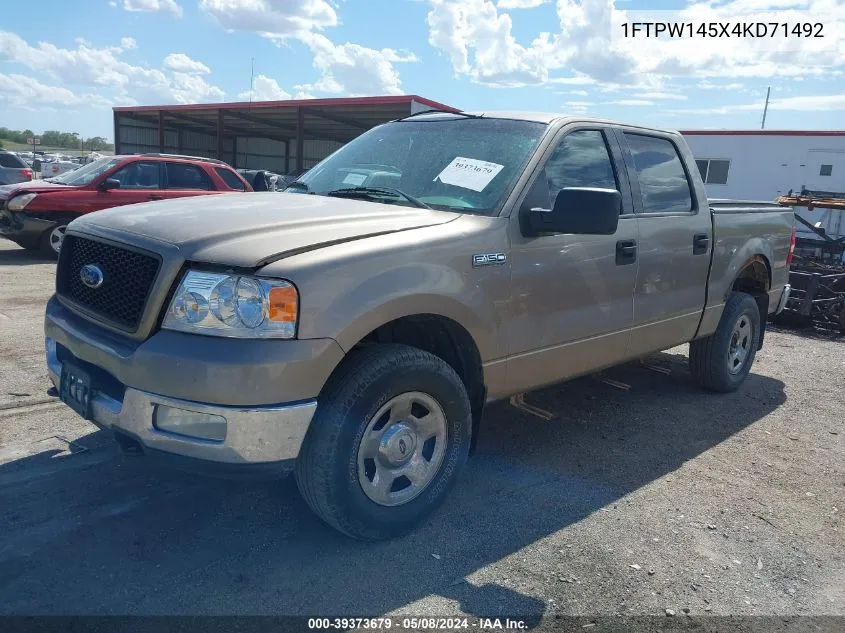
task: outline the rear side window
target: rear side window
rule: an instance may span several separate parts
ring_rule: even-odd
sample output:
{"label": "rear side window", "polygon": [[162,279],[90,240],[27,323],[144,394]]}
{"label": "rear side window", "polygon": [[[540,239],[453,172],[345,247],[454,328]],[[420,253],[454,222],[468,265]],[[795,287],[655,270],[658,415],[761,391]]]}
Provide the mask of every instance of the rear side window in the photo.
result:
{"label": "rear side window", "polygon": [[182,189],[213,190],[214,188],[210,179],[204,171],[195,165],[183,163],[166,163],[167,181],[167,189]]}
{"label": "rear side window", "polygon": [[602,132],[595,130],[577,130],[566,135],[555,150],[545,166],[545,171],[549,186],[550,198],[553,203],[561,189],[569,187],[591,187],[613,189],[618,188],[609,152]]}
{"label": "rear side window", "polygon": [[229,188],[239,191],[245,191],[245,186],[241,179],[237,177],[235,173],[225,168],[217,167],[215,169],[217,173]]}
{"label": "rear side window", "polygon": [[7,168],[26,168],[27,166],[21,159],[14,155],[5,153],[0,153],[0,167]]}
{"label": "rear side window", "polygon": [[626,140],[633,157],[638,176],[644,213],[658,213],[691,212],[692,208],[691,188],[681,160],[673,143],[665,139],[642,135],[625,133]]}

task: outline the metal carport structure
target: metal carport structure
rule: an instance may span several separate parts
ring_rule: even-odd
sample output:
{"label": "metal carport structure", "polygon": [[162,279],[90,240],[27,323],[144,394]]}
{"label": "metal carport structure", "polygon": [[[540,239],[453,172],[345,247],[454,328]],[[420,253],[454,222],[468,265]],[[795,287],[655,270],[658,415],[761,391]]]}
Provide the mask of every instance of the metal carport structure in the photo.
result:
{"label": "metal carport structure", "polygon": [[115,154],[126,154],[156,152],[194,155],[221,159],[234,167],[264,169],[282,173],[309,168],[352,139],[376,125],[421,111],[432,109],[458,111],[453,107],[415,95],[275,101],[117,107],[113,108],[114,122]]}

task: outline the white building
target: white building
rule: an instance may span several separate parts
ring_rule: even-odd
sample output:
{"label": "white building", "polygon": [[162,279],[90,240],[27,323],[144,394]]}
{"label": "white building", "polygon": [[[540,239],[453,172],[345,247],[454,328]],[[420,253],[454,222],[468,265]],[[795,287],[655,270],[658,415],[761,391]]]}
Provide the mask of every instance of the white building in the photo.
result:
{"label": "white building", "polygon": [[[682,132],[695,157],[709,197],[751,200],[774,200],[777,196],[786,194],[791,190],[796,193],[806,190],[830,193],[845,198],[845,131],[727,130],[687,130]],[[805,208],[796,208],[803,218],[825,230],[833,238],[845,235],[845,212],[820,209],[809,211]],[[799,223],[796,228],[799,237],[816,238],[814,234]]]}

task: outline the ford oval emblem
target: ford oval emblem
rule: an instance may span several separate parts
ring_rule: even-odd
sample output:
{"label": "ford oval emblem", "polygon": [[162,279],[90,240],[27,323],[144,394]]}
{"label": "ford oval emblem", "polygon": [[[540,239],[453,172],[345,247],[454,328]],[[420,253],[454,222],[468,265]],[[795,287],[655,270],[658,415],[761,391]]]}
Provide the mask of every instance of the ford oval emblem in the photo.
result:
{"label": "ford oval emblem", "polygon": [[104,275],[102,270],[95,264],[87,264],[81,268],[79,275],[80,275],[80,279],[85,286],[94,289],[98,288],[104,283]]}

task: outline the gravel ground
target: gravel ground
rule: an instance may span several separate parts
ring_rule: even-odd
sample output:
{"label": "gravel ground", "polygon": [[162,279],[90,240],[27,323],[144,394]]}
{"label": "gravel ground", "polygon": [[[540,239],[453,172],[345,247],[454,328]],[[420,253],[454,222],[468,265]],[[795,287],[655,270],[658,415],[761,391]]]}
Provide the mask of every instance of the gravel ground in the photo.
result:
{"label": "gravel ground", "polygon": [[630,385],[628,392],[591,377],[527,395],[527,401],[556,414],[547,422],[499,402],[487,410],[479,448],[458,486],[441,510],[411,536],[385,543],[360,545],[331,531],[307,510],[290,478],[280,482],[215,480],[154,468],[142,458],[123,457],[107,436],[47,396],[48,381],[42,359],[42,306],[52,290],[55,266],[9,244],[0,244],[0,537],[0,614],[304,614],[308,615],[451,614],[521,616],[535,622],[541,615],[686,614],[845,615],[845,543],[841,518],[845,510],[844,340],[772,330],[747,382],[738,393],[722,396],[703,393],[690,383],[684,347],[655,355],[648,361],[669,371],[668,375],[635,363],[605,372],[607,377]]}

